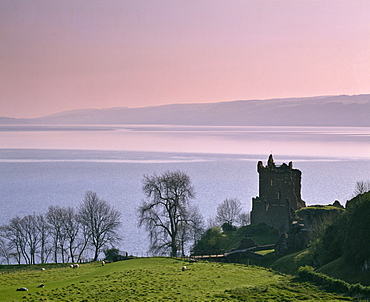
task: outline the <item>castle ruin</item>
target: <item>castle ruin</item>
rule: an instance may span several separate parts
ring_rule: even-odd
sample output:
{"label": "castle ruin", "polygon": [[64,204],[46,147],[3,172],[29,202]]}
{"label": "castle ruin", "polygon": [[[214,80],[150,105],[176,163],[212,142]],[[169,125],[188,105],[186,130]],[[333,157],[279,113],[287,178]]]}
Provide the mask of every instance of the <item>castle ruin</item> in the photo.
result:
{"label": "castle ruin", "polygon": [[296,216],[295,211],[305,206],[305,202],[301,198],[301,171],[292,167],[292,162],[278,166],[274,162],[272,154],[268,158],[267,166],[263,166],[262,160],[257,163],[257,170],[259,174],[259,196],[252,199],[251,224],[264,223],[277,229],[280,234],[287,233],[292,222],[296,220]]}

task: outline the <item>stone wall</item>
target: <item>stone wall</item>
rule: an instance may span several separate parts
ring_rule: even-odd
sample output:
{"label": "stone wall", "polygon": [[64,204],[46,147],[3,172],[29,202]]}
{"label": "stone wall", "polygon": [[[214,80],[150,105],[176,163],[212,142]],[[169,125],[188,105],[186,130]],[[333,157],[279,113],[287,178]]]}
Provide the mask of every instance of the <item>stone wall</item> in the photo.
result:
{"label": "stone wall", "polygon": [[254,224],[263,222],[277,229],[280,234],[286,233],[288,231],[291,224],[296,218],[295,211],[305,206],[305,202],[301,198],[301,171],[297,169],[292,169],[292,162],[278,166],[274,162],[272,155],[270,155],[266,166],[265,167],[261,161],[257,163],[257,170],[259,174],[259,196],[252,199],[251,223]]}

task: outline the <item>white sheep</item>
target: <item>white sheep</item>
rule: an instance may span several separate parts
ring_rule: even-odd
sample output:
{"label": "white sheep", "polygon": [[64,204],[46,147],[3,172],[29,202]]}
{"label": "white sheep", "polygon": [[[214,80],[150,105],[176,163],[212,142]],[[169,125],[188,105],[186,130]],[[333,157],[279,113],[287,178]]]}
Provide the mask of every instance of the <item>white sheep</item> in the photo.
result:
{"label": "white sheep", "polygon": [[41,268],[41,271],[45,271],[45,268]]}
{"label": "white sheep", "polygon": [[103,260],[102,262],[102,266],[104,266],[105,265],[105,261]]}
{"label": "white sheep", "polygon": [[24,287],[23,287],[16,289],[16,291],[28,291],[28,288]]}
{"label": "white sheep", "polygon": [[186,266],[182,266],[182,271],[184,271],[188,268]]}

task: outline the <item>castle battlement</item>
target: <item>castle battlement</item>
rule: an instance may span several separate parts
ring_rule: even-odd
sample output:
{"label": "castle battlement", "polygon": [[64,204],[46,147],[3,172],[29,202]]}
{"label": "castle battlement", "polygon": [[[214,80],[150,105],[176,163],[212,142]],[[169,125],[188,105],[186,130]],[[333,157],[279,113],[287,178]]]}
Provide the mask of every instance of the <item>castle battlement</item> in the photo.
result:
{"label": "castle battlement", "polygon": [[280,233],[284,233],[288,230],[291,223],[295,218],[295,211],[305,206],[305,202],[301,198],[301,171],[293,168],[292,161],[288,164],[276,165],[271,154],[268,159],[266,167],[260,160],[257,165],[257,170],[259,174],[259,196],[252,199],[251,223],[253,224],[262,222],[278,229]]}

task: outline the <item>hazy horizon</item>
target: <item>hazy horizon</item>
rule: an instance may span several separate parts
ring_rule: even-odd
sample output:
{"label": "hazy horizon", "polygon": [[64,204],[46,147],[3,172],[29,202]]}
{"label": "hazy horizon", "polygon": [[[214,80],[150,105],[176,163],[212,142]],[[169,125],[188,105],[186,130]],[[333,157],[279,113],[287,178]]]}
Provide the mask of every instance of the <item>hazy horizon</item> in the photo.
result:
{"label": "hazy horizon", "polygon": [[[94,107],[90,106],[86,107],[79,107],[68,109],[56,111],[51,111],[48,113],[40,115],[28,116],[9,116],[1,115],[2,108],[0,112],[0,117],[19,119],[36,119],[56,115],[63,113],[82,111],[89,110],[104,110],[125,108],[130,109],[137,109],[153,107],[158,107],[176,105],[195,105],[210,104],[229,103],[243,101],[265,101],[276,100],[305,99],[327,97],[336,97],[341,95],[329,94],[327,95],[298,96],[279,97],[263,98],[244,99],[230,100],[226,100],[195,102],[197,101],[189,102],[173,102],[154,104],[144,104],[136,106],[134,105],[125,106],[124,104],[121,106],[112,106]],[[370,93],[363,93],[359,94],[340,94],[346,96],[361,96],[370,95]]]}
{"label": "hazy horizon", "polygon": [[29,1],[0,1],[0,116],[19,118],[34,118],[65,111],[86,108],[141,107],[183,103],[211,103],[223,101],[319,96],[324,95],[354,95],[370,93],[370,1],[364,0],[313,1],[273,0],[269,1],[249,0],[224,1],[220,0],[191,1],[109,0],[73,1],[39,0]]}

